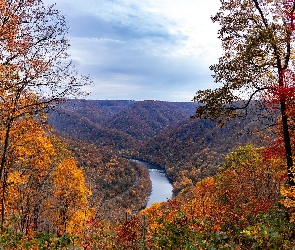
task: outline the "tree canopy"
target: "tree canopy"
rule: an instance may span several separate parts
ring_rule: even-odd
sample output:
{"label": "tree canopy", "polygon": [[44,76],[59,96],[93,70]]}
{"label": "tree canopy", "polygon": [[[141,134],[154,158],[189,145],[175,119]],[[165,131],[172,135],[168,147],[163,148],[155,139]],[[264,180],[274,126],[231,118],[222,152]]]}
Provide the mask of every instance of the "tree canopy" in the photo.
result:
{"label": "tree canopy", "polygon": [[279,111],[281,117],[279,121],[282,129],[284,147],[288,169],[289,181],[294,186],[292,152],[290,138],[289,111],[294,101],[294,51],[294,33],[295,1],[291,0],[270,1],[260,0],[221,0],[221,7],[217,14],[212,18],[213,22],[218,22],[221,27],[218,33],[224,52],[218,63],[209,67],[214,73],[213,77],[217,83],[221,84],[219,88],[198,91],[193,101],[203,104],[196,109],[195,118],[205,118],[218,119],[222,122],[236,116],[245,116],[250,109],[260,112],[269,109],[273,111]]}
{"label": "tree canopy", "polygon": [[[66,38],[68,28],[64,16],[55,9],[54,5],[46,6],[42,0],[0,0],[0,86],[0,129],[1,133],[0,144],[0,184],[5,190],[5,176],[9,171],[9,152],[16,142],[11,139],[11,132],[18,128],[19,121],[26,119],[28,120],[37,118],[41,123],[44,119],[44,111],[48,110],[55,103],[67,97],[73,97],[82,94],[81,87],[91,82],[88,76],[78,76],[78,75],[70,60],[67,51],[69,44]],[[2,200],[2,213],[1,226],[3,226],[4,216],[4,196],[5,192],[3,191]]]}

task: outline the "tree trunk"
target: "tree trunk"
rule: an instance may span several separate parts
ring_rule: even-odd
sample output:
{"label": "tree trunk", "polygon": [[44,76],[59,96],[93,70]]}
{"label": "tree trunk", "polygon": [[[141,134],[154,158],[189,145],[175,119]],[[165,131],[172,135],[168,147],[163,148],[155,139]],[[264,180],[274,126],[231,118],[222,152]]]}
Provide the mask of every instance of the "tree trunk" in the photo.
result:
{"label": "tree trunk", "polygon": [[4,227],[5,213],[5,197],[6,181],[6,177],[4,172],[4,175],[2,187],[2,191],[1,206],[1,230],[2,232]]}
{"label": "tree trunk", "polygon": [[292,150],[291,143],[289,130],[288,121],[288,117],[286,113],[286,101],[283,97],[280,102],[281,108],[282,126],[283,130],[284,142],[285,151],[286,155],[286,159],[288,176],[288,182],[290,186],[295,186],[293,167]]}
{"label": "tree trunk", "polygon": [[5,198],[5,184],[6,186],[5,179],[5,171],[7,156],[7,154],[9,146],[10,133],[13,121],[11,118],[8,122],[6,131],[5,136],[4,144],[1,161],[0,170],[0,184],[2,181],[2,188],[1,207],[1,221],[0,228],[2,232],[3,230],[4,221],[5,215],[5,206],[4,202]]}

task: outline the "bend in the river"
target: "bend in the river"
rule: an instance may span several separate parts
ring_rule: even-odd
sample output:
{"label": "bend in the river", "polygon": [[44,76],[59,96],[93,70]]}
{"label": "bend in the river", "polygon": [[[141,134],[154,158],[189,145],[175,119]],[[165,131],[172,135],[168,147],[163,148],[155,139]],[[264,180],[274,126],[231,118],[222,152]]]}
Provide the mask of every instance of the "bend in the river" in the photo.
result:
{"label": "bend in the river", "polygon": [[167,177],[164,169],[157,166],[153,164],[139,160],[134,160],[137,162],[143,165],[148,168],[150,177],[152,184],[152,190],[147,204],[146,207],[148,207],[154,203],[158,202],[162,202],[166,201],[172,197],[172,193],[173,189],[172,185]]}

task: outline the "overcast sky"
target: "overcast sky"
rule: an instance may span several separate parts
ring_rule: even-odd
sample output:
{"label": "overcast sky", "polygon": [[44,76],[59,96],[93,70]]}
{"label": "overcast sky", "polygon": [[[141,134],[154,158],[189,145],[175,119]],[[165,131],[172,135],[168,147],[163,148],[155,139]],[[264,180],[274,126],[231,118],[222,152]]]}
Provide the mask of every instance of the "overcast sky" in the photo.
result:
{"label": "overcast sky", "polygon": [[45,0],[46,4],[57,2],[56,6],[66,17],[70,30],[68,37],[71,44],[70,54],[78,70],[82,74],[91,76],[95,84],[89,88],[91,94],[89,99],[137,100],[190,101],[198,89],[202,89],[215,87],[209,68],[211,64],[215,63],[222,52],[220,42],[217,38],[218,25],[212,23],[210,17],[217,12],[220,4],[218,0],[105,0]]}

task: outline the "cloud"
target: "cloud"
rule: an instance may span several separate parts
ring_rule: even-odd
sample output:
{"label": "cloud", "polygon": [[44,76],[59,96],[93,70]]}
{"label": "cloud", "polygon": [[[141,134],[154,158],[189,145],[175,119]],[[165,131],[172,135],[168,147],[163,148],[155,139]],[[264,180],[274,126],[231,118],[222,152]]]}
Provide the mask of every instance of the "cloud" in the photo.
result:
{"label": "cloud", "polygon": [[[218,0],[197,1],[189,0],[180,1],[176,0],[147,0],[143,1],[133,0],[65,0],[57,2],[57,8],[66,15],[70,28],[69,38],[71,45],[70,53],[79,71],[84,74],[90,74],[94,80],[95,84],[91,89],[91,99],[155,99],[175,101],[190,101],[197,90],[215,86],[208,68],[210,64],[215,63],[221,53],[220,44],[216,37],[218,27],[211,22],[210,16],[217,12],[219,4]],[[47,4],[53,0],[46,0]]]}

